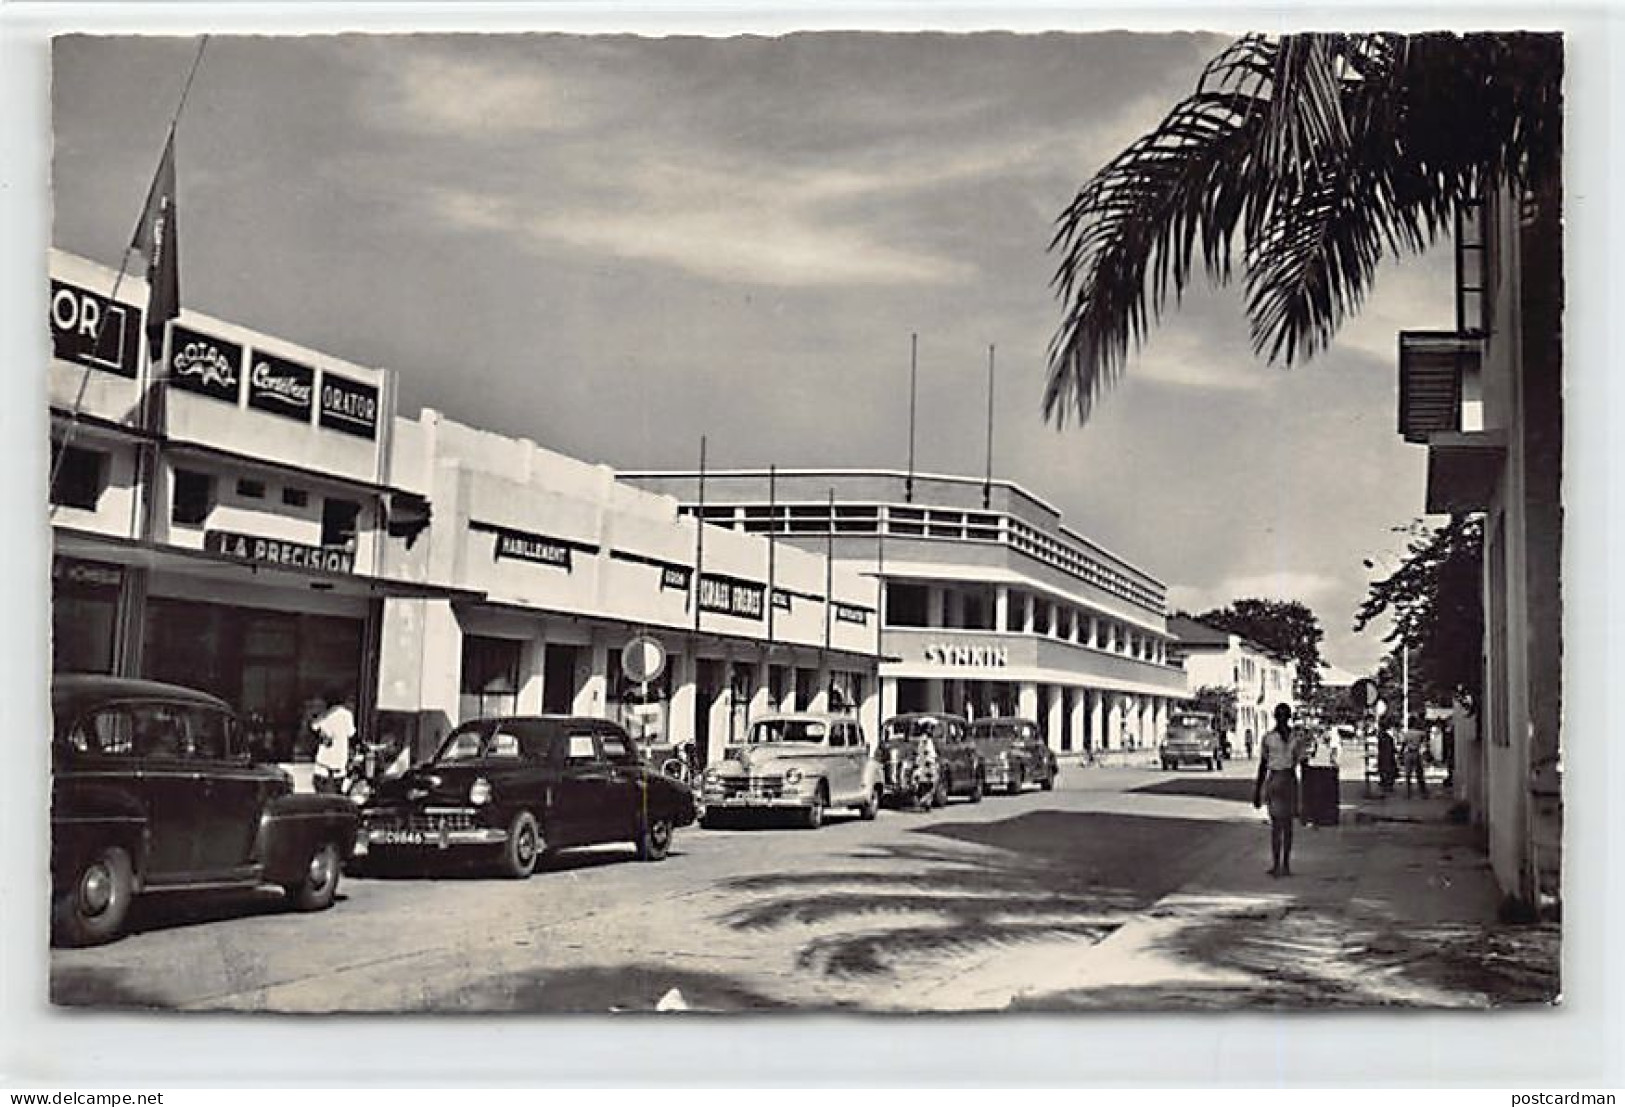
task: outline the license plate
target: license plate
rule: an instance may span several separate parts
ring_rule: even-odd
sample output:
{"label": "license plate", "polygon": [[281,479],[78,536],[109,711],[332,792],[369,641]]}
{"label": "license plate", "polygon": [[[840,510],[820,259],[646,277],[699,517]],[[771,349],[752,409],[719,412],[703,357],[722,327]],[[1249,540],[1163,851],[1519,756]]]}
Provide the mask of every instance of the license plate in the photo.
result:
{"label": "license plate", "polygon": [[368,836],[372,844],[387,846],[422,846],[428,844],[428,837],[425,832],[418,830],[396,829],[382,829],[371,831]]}

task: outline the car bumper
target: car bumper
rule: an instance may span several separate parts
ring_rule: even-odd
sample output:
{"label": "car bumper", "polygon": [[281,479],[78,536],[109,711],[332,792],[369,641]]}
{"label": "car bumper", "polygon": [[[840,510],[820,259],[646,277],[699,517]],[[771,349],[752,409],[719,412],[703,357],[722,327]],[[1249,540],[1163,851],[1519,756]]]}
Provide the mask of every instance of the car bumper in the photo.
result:
{"label": "car bumper", "polygon": [[354,855],[359,857],[377,853],[418,852],[436,852],[467,848],[487,848],[501,846],[508,841],[508,831],[498,828],[421,829],[379,828],[363,828],[358,831]]}
{"label": "car bumper", "polygon": [[765,796],[755,796],[746,794],[729,796],[711,795],[704,797],[703,804],[708,811],[721,810],[734,810],[758,808],[763,809],[787,809],[806,808],[812,806],[814,797],[797,795]]}
{"label": "car bumper", "polygon": [[1165,763],[1178,764],[1195,764],[1204,765],[1219,755],[1213,751],[1204,752],[1200,751],[1162,751],[1161,758]]}
{"label": "car bumper", "polygon": [[1025,773],[1016,767],[1012,766],[989,766],[986,771],[985,778],[985,783],[990,786],[1001,787],[1010,785],[1027,778]]}

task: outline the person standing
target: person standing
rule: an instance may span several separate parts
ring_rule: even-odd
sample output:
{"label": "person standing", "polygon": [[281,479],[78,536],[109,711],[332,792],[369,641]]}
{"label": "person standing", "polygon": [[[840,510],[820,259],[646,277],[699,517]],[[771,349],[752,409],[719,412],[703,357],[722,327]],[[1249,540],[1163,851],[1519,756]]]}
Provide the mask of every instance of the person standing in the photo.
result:
{"label": "person standing", "polygon": [[[350,763],[351,745],[357,733],[353,708],[353,697],[344,694],[331,697],[330,704],[312,725],[318,740],[315,761],[320,772],[317,778],[317,790],[342,794]],[[325,788],[321,782],[325,774]]]}
{"label": "person standing", "polygon": [[1419,790],[1422,798],[1427,798],[1427,788],[1424,773],[1423,732],[1415,729],[1409,729],[1404,732],[1401,757],[1407,798],[1411,798],[1413,780]]}
{"label": "person standing", "polygon": [[1291,876],[1290,863],[1294,820],[1298,803],[1297,767],[1305,757],[1303,740],[1290,726],[1292,711],[1290,705],[1281,702],[1274,709],[1276,726],[1262,736],[1260,758],[1253,796],[1254,809],[1267,804],[1271,827],[1272,866],[1268,871],[1271,877]]}
{"label": "person standing", "polygon": [[1379,729],[1377,744],[1377,771],[1382,794],[1386,796],[1392,793],[1398,773],[1395,743],[1391,728],[1385,725]]}

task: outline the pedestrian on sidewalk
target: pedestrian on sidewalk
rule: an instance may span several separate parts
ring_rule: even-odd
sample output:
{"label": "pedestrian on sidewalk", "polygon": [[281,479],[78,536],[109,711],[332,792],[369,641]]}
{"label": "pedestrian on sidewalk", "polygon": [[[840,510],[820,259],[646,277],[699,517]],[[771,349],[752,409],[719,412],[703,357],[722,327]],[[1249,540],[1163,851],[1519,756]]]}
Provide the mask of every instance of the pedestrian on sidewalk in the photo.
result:
{"label": "pedestrian on sidewalk", "polygon": [[1398,773],[1395,744],[1391,728],[1383,725],[1379,731],[1377,745],[1377,769],[1382,795],[1386,796],[1392,793]]}
{"label": "pedestrian on sidewalk", "polygon": [[1276,727],[1262,735],[1261,753],[1253,796],[1253,805],[1257,810],[1267,802],[1271,828],[1272,867],[1267,871],[1273,877],[1289,876],[1294,820],[1298,804],[1298,766],[1306,758],[1303,736],[1294,733],[1291,727],[1291,705],[1280,703],[1274,709]]}
{"label": "pedestrian on sidewalk", "polygon": [[1415,729],[1409,729],[1404,732],[1401,760],[1403,767],[1407,798],[1411,798],[1413,779],[1419,791],[1421,798],[1427,798],[1427,788],[1424,775],[1423,732]]}

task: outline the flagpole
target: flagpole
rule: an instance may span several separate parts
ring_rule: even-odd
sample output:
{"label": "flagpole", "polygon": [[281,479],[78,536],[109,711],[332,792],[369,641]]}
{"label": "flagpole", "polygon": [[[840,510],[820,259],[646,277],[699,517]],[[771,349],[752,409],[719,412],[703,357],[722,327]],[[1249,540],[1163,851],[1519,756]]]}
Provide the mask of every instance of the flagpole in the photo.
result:
{"label": "flagpole", "polygon": [[991,343],[988,348],[987,428],[987,443],[985,477],[983,491],[983,504],[984,510],[990,509],[993,465],[994,401],[994,369],[995,347]]}
{"label": "flagpole", "polygon": [[[129,259],[150,205],[153,190],[157,185],[166,158],[172,157],[172,148],[179,120],[197,73],[209,36],[203,35],[167,128],[165,141],[158,165],[153,172],[149,189],[136,230],[130,242],[121,253],[118,269],[108,297],[109,302],[115,303],[127,270]],[[59,476],[61,465],[77,429],[91,370],[90,364],[81,366],[81,374],[67,424],[56,456],[53,460],[47,488],[49,498]],[[104,331],[110,312],[103,312],[99,317],[92,338],[92,350],[99,352]],[[57,505],[50,503],[48,514],[54,514]],[[151,353],[149,348],[149,370],[151,361]],[[145,414],[143,401],[143,423]]]}
{"label": "flagpole", "polygon": [[701,438],[698,478],[698,501],[696,513],[696,548],[694,576],[690,593],[693,603],[693,627],[695,632],[699,633],[701,621],[700,594],[703,576],[705,489],[707,438],[703,434]]}
{"label": "flagpole", "polygon": [[915,466],[916,405],[917,385],[917,356],[918,336],[916,332],[911,334],[911,359],[909,405],[908,458],[907,474],[905,484],[905,502],[913,503],[914,472]]}
{"label": "flagpole", "polygon": [[768,586],[767,643],[770,653],[775,642],[776,574],[776,465],[769,465],[768,490],[769,519],[768,528]]}

